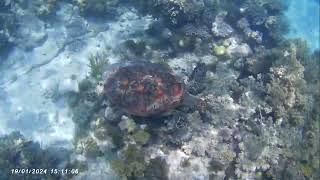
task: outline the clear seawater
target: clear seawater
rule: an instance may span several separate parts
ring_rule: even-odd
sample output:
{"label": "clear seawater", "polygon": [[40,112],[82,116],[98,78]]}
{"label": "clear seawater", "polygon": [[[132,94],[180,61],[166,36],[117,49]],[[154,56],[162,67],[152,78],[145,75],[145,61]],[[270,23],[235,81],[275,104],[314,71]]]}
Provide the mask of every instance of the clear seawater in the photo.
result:
{"label": "clear seawater", "polygon": [[295,0],[293,1],[289,1],[289,8],[287,12],[286,11],[286,15],[289,21],[290,27],[290,33],[288,34],[288,38],[302,38],[308,41],[309,46],[312,50],[319,49],[319,43],[320,39],[319,34],[320,28],[319,30],[320,14],[320,4],[318,0],[303,0],[299,1]]}
{"label": "clear seawater", "polygon": [[[135,7],[118,8],[115,17],[103,19],[95,17],[84,18],[82,14],[78,12],[80,7],[75,7],[74,3],[82,0],[68,1],[57,0],[61,7],[57,8],[54,16],[40,18],[32,14],[31,10],[22,10],[16,7],[15,3],[27,7],[32,0],[25,0],[20,4],[14,0],[0,0],[7,2],[3,9],[0,5],[0,15],[8,13],[7,8],[11,8],[19,20],[19,30],[11,35],[8,41],[15,42],[0,52],[0,139],[13,132],[18,131],[28,140],[39,143],[42,148],[62,148],[72,152],[72,158],[85,159],[83,156],[79,157],[75,149],[75,135],[78,129],[72,119],[69,95],[79,91],[79,83],[90,75],[89,57],[98,53],[107,51],[109,63],[118,63],[124,59],[131,58],[119,56],[118,52],[123,50],[123,43],[129,40],[139,40],[147,37],[153,43],[159,41],[146,35],[146,29],[157,19],[144,12],[140,13]],[[290,31],[284,36],[288,39],[300,38],[306,41],[312,53],[320,48],[320,0],[285,0],[288,5],[288,9],[285,13]],[[118,155],[107,141],[99,142],[102,147],[109,150],[105,153],[105,159],[88,159],[87,175],[80,178],[90,180],[96,178],[107,179],[118,179],[107,162]],[[177,71],[186,77],[187,71],[195,67],[197,63],[191,64],[186,63],[183,59],[200,59],[204,57],[197,57],[197,52],[193,54],[187,51],[181,53],[180,49],[173,47],[165,54],[158,57],[156,53],[145,57],[152,57],[158,60],[162,60],[171,57],[169,65],[176,67],[183,66],[186,71]],[[218,66],[214,66],[217,70],[223,72],[226,79],[230,77],[246,75],[247,71],[236,74],[228,73],[228,66],[223,63]],[[0,22],[0,32],[7,34],[6,29],[8,24]],[[234,102],[231,97],[220,101],[230,101],[230,109],[236,109],[241,107],[233,106]],[[224,43],[216,37],[216,43],[208,48],[214,49]],[[220,76],[215,76],[215,73],[211,73],[212,81],[219,83]],[[189,39],[185,41],[179,41],[178,45],[183,47],[185,43],[194,42]],[[250,85],[252,79],[260,77],[256,74],[246,79]],[[250,89],[246,94],[248,99],[254,90]],[[1,37],[0,36],[0,43],[9,43]],[[180,53],[180,57],[172,58],[172,55]],[[202,161],[199,167],[210,162]],[[266,125],[262,122],[258,122],[262,128]],[[2,160],[0,155],[0,174],[1,172]],[[304,169],[307,174],[310,170],[306,166]],[[232,161],[230,168],[236,168]],[[96,124],[88,124],[88,129]],[[179,180],[179,177],[173,177],[172,180]],[[212,91],[213,95],[222,95],[218,93],[216,94]],[[16,177],[12,179],[18,179],[24,176]],[[249,40],[243,44],[250,44]],[[206,179],[206,177],[199,177],[199,179]],[[219,85],[224,84],[222,79]],[[234,82],[240,84],[240,80]],[[251,108],[245,111],[253,111]],[[146,124],[140,124],[142,128]],[[89,136],[95,136],[89,132]],[[0,154],[1,150],[5,147],[0,147]],[[261,166],[256,169],[265,168]],[[184,81],[189,82],[185,77]],[[301,134],[305,133],[301,129]],[[171,165],[177,163],[173,161]],[[145,47],[149,49],[154,47]],[[4,146],[5,142],[0,145]]]}

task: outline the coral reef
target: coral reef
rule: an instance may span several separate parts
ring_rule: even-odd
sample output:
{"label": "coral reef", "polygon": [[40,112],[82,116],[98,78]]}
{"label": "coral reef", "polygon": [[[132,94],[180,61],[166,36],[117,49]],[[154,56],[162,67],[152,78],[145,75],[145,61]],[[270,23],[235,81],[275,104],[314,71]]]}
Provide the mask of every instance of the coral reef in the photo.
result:
{"label": "coral reef", "polygon": [[95,17],[110,15],[114,14],[116,11],[116,6],[118,5],[119,1],[120,0],[74,0],[75,4],[79,7],[81,13],[88,16],[97,16]]}
{"label": "coral reef", "polygon": [[224,19],[225,14],[223,13],[220,14],[219,13],[215,19],[215,22],[213,22],[212,27],[212,32],[216,37],[220,37],[225,38],[231,35],[234,30],[233,29],[230,25],[227,24],[223,21]]}
{"label": "coral reef", "polygon": [[214,54],[218,56],[221,56],[225,54],[226,52],[225,53],[226,49],[224,46],[215,46],[213,52],[214,50]]}
{"label": "coral reef", "polygon": [[44,23],[39,19],[45,19],[54,14],[58,6],[58,0],[49,0],[33,1],[29,3],[27,1],[13,0],[8,0],[6,1],[2,1],[0,5],[0,9],[4,9],[3,10],[0,15],[0,40],[1,44],[0,47],[0,51],[3,52],[13,46],[19,46],[25,49],[30,50],[38,46],[43,43],[46,39],[48,35],[44,32],[45,27]]}
{"label": "coral reef", "polygon": [[[13,132],[0,138],[0,179],[20,179],[22,178],[29,179],[48,178],[49,170],[56,168],[63,168],[70,164],[70,170],[73,166],[68,162],[69,160],[70,152],[64,149],[58,148],[59,149],[53,148],[42,149],[39,143],[34,142],[26,139],[18,132]],[[18,173],[12,172],[16,169],[31,169],[33,168],[39,168],[43,169],[43,172],[39,172],[35,176],[35,172],[25,173]],[[62,178],[61,174],[55,173],[57,174],[51,174],[49,178],[56,179]]]}
{"label": "coral reef", "polygon": [[[14,36],[15,32],[15,28],[17,28],[17,23],[15,15],[11,12],[10,11],[8,12],[4,12],[0,14],[0,52],[1,54],[5,51],[9,49],[9,47],[13,45]],[[6,11],[8,6],[9,5],[4,4],[0,4],[0,8],[2,8],[3,7]],[[3,3],[3,2],[4,1],[0,2]],[[1,64],[1,60],[0,62]]]}
{"label": "coral reef", "polygon": [[34,1],[31,6],[36,15],[42,18],[49,17],[47,16],[52,15],[55,11],[57,7],[58,0],[41,0],[39,1]]}
{"label": "coral reef", "polygon": [[[4,11],[0,16],[0,51],[12,45],[30,52],[46,40],[49,26],[45,21],[52,18],[61,3],[68,6],[72,13],[63,27],[64,39],[76,39],[76,43],[67,41],[71,46],[60,48],[71,50],[64,54],[57,54],[65,67],[82,59],[82,36],[88,36],[88,42],[92,36],[97,36],[100,42],[85,50],[93,53],[85,62],[88,66],[83,79],[77,79],[77,72],[64,78],[43,94],[58,105],[63,105],[61,97],[66,98],[75,128],[73,143],[73,161],[60,164],[63,158],[69,160],[70,156],[56,157],[57,152],[41,148],[39,144],[25,139],[17,132],[0,138],[0,166],[5,167],[3,172],[0,167],[0,179],[8,179],[7,170],[14,167],[31,167],[36,164],[45,167],[76,167],[84,171],[76,177],[82,179],[94,179],[99,170],[105,180],[109,178],[106,171],[110,165],[112,173],[123,179],[173,179],[193,180],[198,179],[320,179],[319,168],[319,110],[320,104],[319,75],[320,63],[318,50],[311,54],[305,42],[301,40],[287,40],[284,35],[288,29],[283,14],[286,7],[280,1],[274,0],[151,0],[133,0],[129,1],[111,0],[75,0],[71,2],[62,2],[54,0],[34,2],[28,5],[14,0],[0,2],[0,10]],[[131,27],[122,20],[149,17],[151,24],[134,24],[142,27],[136,32],[126,31]],[[133,9],[134,15],[128,14],[114,27],[105,26],[106,17],[117,18],[116,14]],[[110,28],[108,32],[123,39],[108,39],[112,44],[109,49],[102,46],[106,33],[100,33],[99,28],[105,29]],[[23,28],[15,29],[16,16],[28,10],[34,13],[19,17]],[[20,113],[19,116],[33,116],[32,113]],[[101,26],[91,25],[92,21],[99,21]],[[92,17],[103,17],[98,20]]]}
{"label": "coral reef", "polygon": [[294,124],[301,123],[300,121],[303,121],[303,114],[306,109],[306,104],[308,100],[308,96],[305,94],[306,84],[305,80],[303,79],[304,75],[304,68],[297,59],[296,47],[292,44],[286,52],[290,54],[289,55],[274,62],[274,65],[270,69],[270,81],[267,85],[267,92],[266,100],[274,109],[274,116],[278,119],[280,116],[281,120],[290,120],[290,122]]}
{"label": "coral reef", "polygon": [[139,144],[146,144],[148,141],[150,137],[150,134],[144,131],[139,131],[135,133],[134,132],[133,137],[135,142]]}
{"label": "coral reef", "polygon": [[[193,21],[201,15],[205,8],[206,3],[202,0],[189,0],[191,1],[175,0],[172,1],[168,0],[156,0],[152,2],[145,0],[140,0],[137,2],[133,2],[144,11],[162,16],[166,19],[168,24],[175,25],[180,25],[180,24],[185,22],[186,21]],[[208,6],[213,6],[213,4],[212,4]],[[157,12],[155,10],[161,10]]]}
{"label": "coral reef", "polygon": [[144,160],[144,156],[142,155],[137,147],[131,145],[124,150],[123,155],[124,160],[115,160],[111,162],[112,167],[117,174],[121,177],[125,179],[130,178],[140,178],[144,177],[144,172],[146,168],[146,164]]}
{"label": "coral reef", "polygon": [[[114,52],[127,59],[144,58],[151,62],[160,62],[170,67],[185,84],[187,92],[202,100],[205,108],[201,109],[179,106],[170,113],[159,116],[138,117],[127,114],[103,100],[102,90],[95,91],[103,86],[92,76],[87,78],[81,86],[77,102],[84,102],[95,109],[88,114],[84,125],[79,121],[75,121],[81,132],[87,132],[78,139],[91,138],[106,142],[93,145],[102,152],[107,142],[116,153],[116,158],[110,161],[113,171],[123,179],[278,179],[299,179],[318,178],[318,162],[310,157],[320,157],[315,140],[318,135],[319,111],[318,106],[319,90],[315,90],[320,78],[316,75],[319,69],[318,52],[311,55],[305,44],[298,40],[285,40],[286,24],[283,20],[283,11],[287,8],[277,1],[269,0],[262,1],[250,0],[236,2],[204,1],[168,1],[164,0],[148,1],[141,0],[127,3],[134,6],[142,13],[150,14],[157,19],[147,28],[145,36],[132,38],[123,43],[120,51]],[[85,107],[83,111],[73,111],[74,115],[85,115],[90,107]],[[93,99],[89,99],[83,92],[97,92]],[[74,110],[82,107],[81,103],[76,103]],[[101,76],[104,72],[97,71]]]}

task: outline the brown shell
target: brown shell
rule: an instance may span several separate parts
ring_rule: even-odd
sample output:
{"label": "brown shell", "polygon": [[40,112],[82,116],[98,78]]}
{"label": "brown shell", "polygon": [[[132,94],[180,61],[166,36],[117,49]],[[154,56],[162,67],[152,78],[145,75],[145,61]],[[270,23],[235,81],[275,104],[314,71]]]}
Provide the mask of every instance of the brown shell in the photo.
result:
{"label": "brown shell", "polygon": [[181,104],[184,95],[185,87],[183,83],[178,80],[178,79],[169,68],[163,65],[146,62],[137,62],[124,65],[120,67],[107,78],[104,89],[107,97],[112,105],[118,107],[128,114],[139,116],[147,116],[164,114]]}

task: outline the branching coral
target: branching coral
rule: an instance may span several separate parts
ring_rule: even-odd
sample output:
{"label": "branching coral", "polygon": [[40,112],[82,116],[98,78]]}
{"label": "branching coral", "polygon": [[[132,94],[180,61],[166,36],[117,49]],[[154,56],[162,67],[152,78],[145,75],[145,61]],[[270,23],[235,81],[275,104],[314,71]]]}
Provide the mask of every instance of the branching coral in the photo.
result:
{"label": "branching coral", "polygon": [[296,57],[296,47],[292,44],[290,49],[284,51],[283,57],[279,57],[279,58],[270,69],[271,73],[270,75],[271,81],[267,85],[267,95],[266,99],[274,108],[275,118],[290,121],[290,123],[295,125],[300,124],[303,119],[303,115],[306,107],[307,97],[305,94],[306,84],[305,80],[303,79],[304,75],[304,68],[299,62]]}

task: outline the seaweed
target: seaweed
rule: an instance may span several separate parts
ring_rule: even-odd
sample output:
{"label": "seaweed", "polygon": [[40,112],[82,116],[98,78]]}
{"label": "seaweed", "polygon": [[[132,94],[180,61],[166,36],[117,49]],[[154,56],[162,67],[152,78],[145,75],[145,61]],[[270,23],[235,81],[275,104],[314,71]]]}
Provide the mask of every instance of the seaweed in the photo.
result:
{"label": "seaweed", "polygon": [[105,53],[98,53],[94,55],[92,55],[90,56],[88,60],[89,60],[89,64],[88,65],[90,69],[90,76],[96,80],[100,80],[102,79],[102,75],[105,69],[106,65],[110,64],[109,63],[109,59],[108,61],[107,56]]}
{"label": "seaweed", "polygon": [[[66,167],[77,167],[84,171],[88,170],[88,162],[95,162],[103,157],[108,162],[113,158],[107,155],[111,151],[118,156],[110,162],[113,170],[121,179],[164,179],[186,177],[193,179],[202,178],[229,179],[319,179],[319,141],[319,104],[320,100],[319,85],[319,51],[311,54],[306,42],[299,40],[285,40],[284,35],[288,29],[283,14],[285,7],[279,0],[239,0],[235,1],[203,0],[139,0],[135,1],[105,0],[75,0],[73,5],[78,7],[81,14],[86,17],[105,17],[125,12],[129,6],[118,8],[119,3],[134,4],[142,14],[151,14],[155,20],[147,33],[152,36],[135,37],[142,34],[132,34],[121,44],[125,51],[116,51],[120,57],[131,59],[147,59],[152,62],[162,61],[174,67],[174,72],[182,76],[182,80],[187,83],[187,91],[204,99],[210,108],[201,113],[194,108],[179,107],[172,116],[144,118],[125,116],[117,108],[111,106],[104,95],[103,76],[109,64],[108,56],[105,51],[93,54],[88,58],[89,76],[78,84],[79,92],[66,94],[72,113],[72,119],[75,124],[74,142],[78,152],[85,157],[85,161],[67,164]],[[56,156],[61,151],[43,150],[39,144],[25,139],[18,133],[0,139],[0,166],[7,170],[14,167],[27,167],[38,164],[48,167],[51,162],[54,167],[61,165],[61,157]],[[13,5],[14,1],[0,1],[0,9],[10,15],[0,16],[0,41],[0,49],[4,49],[13,44],[10,39],[14,32],[14,18],[12,23],[6,17],[14,17],[10,11],[3,8]],[[54,13],[58,4],[58,0],[49,0],[47,4],[42,1],[32,3],[31,11],[40,17],[47,17]],[[249,53],[235,52],[236,55],[230,53],[230,46],[245,48]],[[57,100],[59,96],[56,87],[46,95]],[[0,168],[0,179],[10,179],[4,171]],[[83,21],[83,17],[78,17],[76,24]],[[174,60],[180,60],[176,65],[172,65]],[[69,176],[61,177],[56,178],[74,178]],[[173,154],[174,162],[169,158]],[[196,66],[193,71],[189,66]]]}

